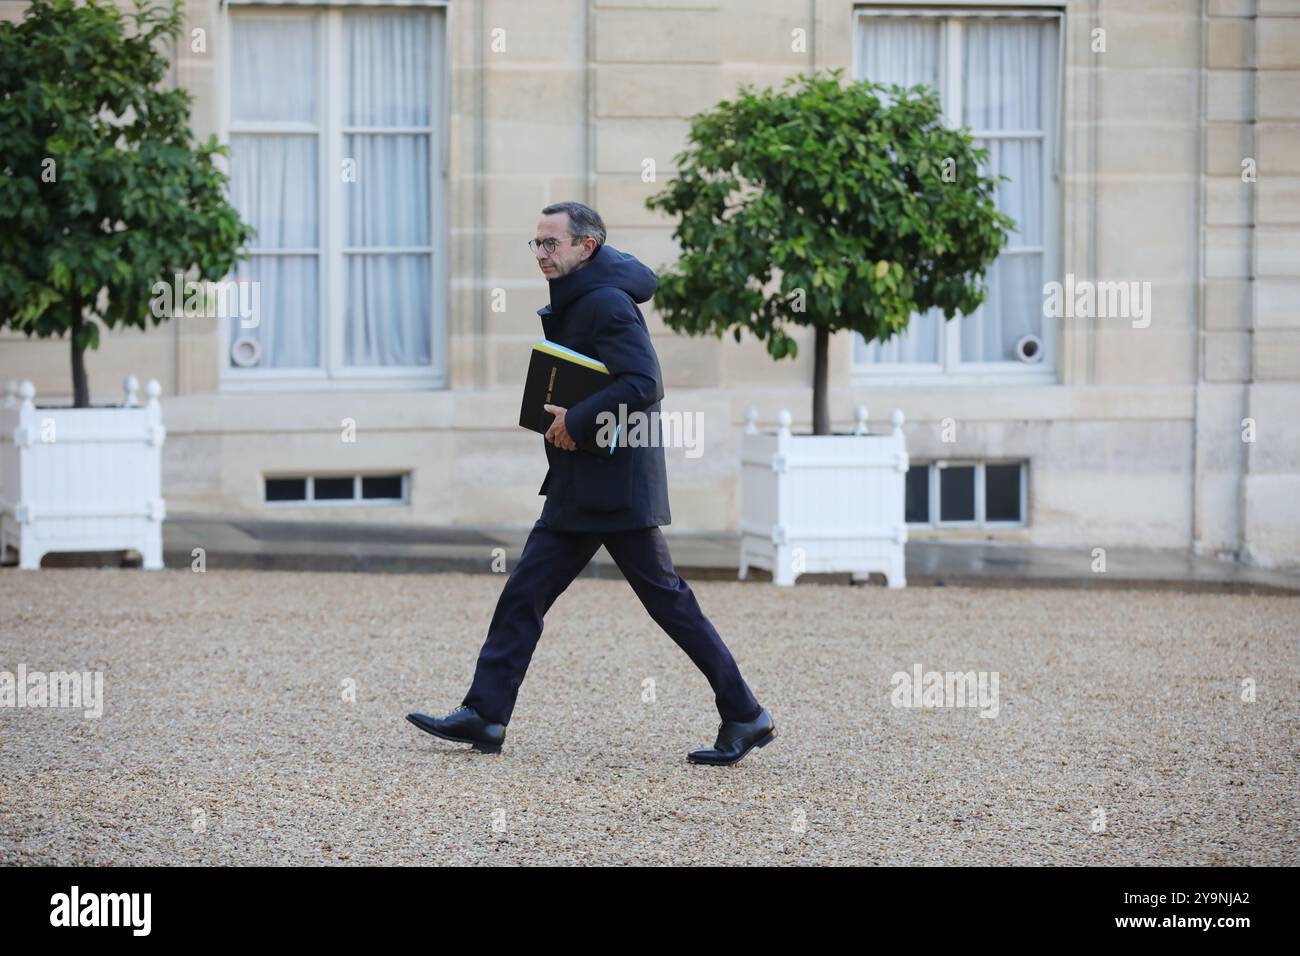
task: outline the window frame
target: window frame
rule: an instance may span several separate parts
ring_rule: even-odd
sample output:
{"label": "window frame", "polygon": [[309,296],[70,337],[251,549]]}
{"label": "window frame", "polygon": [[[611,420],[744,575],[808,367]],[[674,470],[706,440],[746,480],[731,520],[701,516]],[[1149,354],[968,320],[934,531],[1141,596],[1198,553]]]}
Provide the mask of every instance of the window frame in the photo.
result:
{"label": "window frame", "polygon": [[[265,508],[338,507],[397,506],[410,504],[411,471],[394,472],[388,471],[362,472],[264,473],[260,475],[261,491],[261,505]],[[398,476],[401,481],[401,498],[362,498],[362,482],[365,477],[389,477]],[[271,480],[300,480],[305,480],[305,499],[267,500],[266,495],[266,481]],[[320,479],[334,479],[350,477],[353,481],[353,496],[349,498],[315,498],[315,480]]]}
{"label": "window frame", "polygon": [[[217,66],[219,106],[219,141],[229,145],[233,134],[286,131],[295,124],[232,121],[232,55],[234,18],[316,19],[318,48],[316,90],[322,112],[317,124],[319,194],[318,277],[318,368],[240,368],[230,362],[231,317],[218,318],[218,380],[221,391],[257,391],[355,389],[443,389],[447,388],[449,291],[448,276],[449,241],[448,204],[450,7],[446,0],[422,0],[418,3],[244,2],[228,0],[221,5],[219,19],[221,53]],[[345,310],[347,251],[345,224],[347,197],[343,189],[331,189],[345,154],[346,137],[359,129],[345,124],[344,81],[339,59],[343,46],[343,18],[349,12],[427,9],[433,41],[429,82],[431,122],[428,127],[411,127],[409,132],[429,135],[430,269],[430,364],[405,366],[349,366],[345,364]],[[229,174],[231,158],[216,157],[223,171]]]}
{"label": "window frame", "polygon": [[[913,467],[927,467],[927,486],[929,521],[905,523],[909,529],[1016,529],[1029,527],[1028,461],[1024,459],[1002,460],[998,459],[953,458],[913,462]],[[1021,518],[1017,521],[987,520],[986,482],[985,469],[987,465],[1018,465],[1019,507]],[[974,520],[943,520],[938,517],[940,513],[940,473],[945,468],[974,467]]]}
{"label": "window frame", "polygon": [[[864,20],[870,17],[934,17],[942,23],[941,38],[946,59],[945,83],[941,93],[945,122],[952,127],[960,125],[961,88],[962,22],[982,16],[1054,19],[1058,25],[1055,85],[1040,77],[1043,94],[1056,102],[1053,128],[1042,130],[1042,141],[1051,151],[1050,161],[1045,155],[1042,173],[1044,221],[1042,225],[1043,247],[1016,247],[1022,251],[1041,250],[1043,284],[1057,276],[1061,251],[1062,149],[1065,23],[1061,0],[1021,0],[1017,3],[996,5],[976,0],[952,0],[941,6],[930,0],[909,5],[906,0],[894,0],[889,4],[855,6],[853,16],[851,79],[860,79],[859,30],[869,29]],[[972,362],[961,360],[961,314],[949,319],[944,318],[939,337],[937,362],[874,362],[857,360],[859,333],[853,333],[848,353],[850,382],[855,385],[923,385],[1058,384],[1057,320],[1043,316],[1041,358],[1031,363],[1015,361]],[[971,129],[972,139],[1007,138],[1013,131]]]}

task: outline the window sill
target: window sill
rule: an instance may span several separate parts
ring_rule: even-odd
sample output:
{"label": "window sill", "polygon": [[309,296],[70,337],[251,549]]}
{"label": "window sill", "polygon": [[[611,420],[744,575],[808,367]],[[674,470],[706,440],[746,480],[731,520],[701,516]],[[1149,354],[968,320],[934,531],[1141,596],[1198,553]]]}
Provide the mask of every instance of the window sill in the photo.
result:
{"label": "window sill", "polygon": [[359,373],[329,377],[315,371],[295,374],[259,373],[222,375],[219,391],[228,393],[282,391],[401,390],[441,390],[447,388],[445,377],[427,372],[391,372],[380,374]]}
{"label": "window sill", "polygon": [[850,371],[850,384],[854,386],[904,386],[913,385],[929,387],[984,385],[1059,385],[1055,368],[1022,368],[1012,367],[978,370],[966,370],[946,372],[941,369],[927,370],[916,368],[907,370],[867,368],[856,366]]}

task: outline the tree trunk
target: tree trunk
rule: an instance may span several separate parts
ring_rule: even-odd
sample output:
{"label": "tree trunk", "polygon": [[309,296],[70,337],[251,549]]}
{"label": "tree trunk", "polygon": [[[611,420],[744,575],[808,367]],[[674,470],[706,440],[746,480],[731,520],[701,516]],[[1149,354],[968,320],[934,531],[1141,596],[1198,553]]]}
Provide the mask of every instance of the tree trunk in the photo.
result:
{"label": "tree trunk", "polygon": [[81,408],[90,407],[90,398],[84,360],[84,349],[81,344],[80,337],[83,326],[81,299],[77,298],[72,304],[73,313],[72,317],[71,356],[74,407]]}
{"label": "tree trunk", "polygon": [[827,435],[831,433],[828,406],[828,374],[829,330],[818,324],[815,329],[813,400],[813,435]]}

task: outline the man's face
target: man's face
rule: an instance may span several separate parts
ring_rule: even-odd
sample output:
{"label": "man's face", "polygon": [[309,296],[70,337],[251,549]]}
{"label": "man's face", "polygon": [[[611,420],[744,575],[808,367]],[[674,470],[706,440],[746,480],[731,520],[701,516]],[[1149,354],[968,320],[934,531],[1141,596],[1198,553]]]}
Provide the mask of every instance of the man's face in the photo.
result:
{"label": "man's face", "polygon": [[[540,217],[536,237],[539,244],[536,253],[539,266],[547,280],[559,278],[582,266],[590,257],[596,246],[596,240],[586,236],[581,243],[574,244],[571,235],[568,213],[560,212]],[[558,244],[553,252],[549,252],[541,242],[548,238],[556,239]]]}

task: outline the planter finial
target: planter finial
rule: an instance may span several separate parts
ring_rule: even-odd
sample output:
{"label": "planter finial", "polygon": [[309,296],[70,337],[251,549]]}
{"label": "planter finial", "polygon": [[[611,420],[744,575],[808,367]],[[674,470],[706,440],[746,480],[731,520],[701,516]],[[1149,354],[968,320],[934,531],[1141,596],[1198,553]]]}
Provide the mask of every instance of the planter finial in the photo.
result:
{"label": "planter finial", "polygon": [[23,404],[30,405],[34,399],[35,391],[34,386],[30,380],[24,380],[20,385],[18,391],[19,396]]}
{"label": "planter finial", "polygon": [[855,423],[854,434],[863,435],[868,433],[867,424],[867,416],[868,414],[866,405],[859,405],[855,407]]}
{"label": "planter finial", "polygon": [[157,379],[150,378],[146,384],[145,390],[148,398],[148,404],[155,407],[158,403],[158,399],[161,393],[161,386]]}
{"label": "planter finial", "polygon": [[125,406],[132,407],[139,405],[138,396],[139,384],[138,380],[133,374],[124,379],[123,386],[125,393]]}
{"label": "planter finial", "polygon": [[779,412],[778,416],[779,430],[779,434],[788,435],[790,430],[792,419],[791,413],[786,409],[782,408]]}
{"label": "planter finial", "polygon": [[901,409],[895,408],[891,414],[890,420],[893,427],[893,434],[898,436],[901,432],[901,427],[906,419]]}
{"label": "planter finial", "polygon": [[752,405],[746,407],[744,414],[745,420],[745,434],[758,434],[757,423],[757,409]]}

